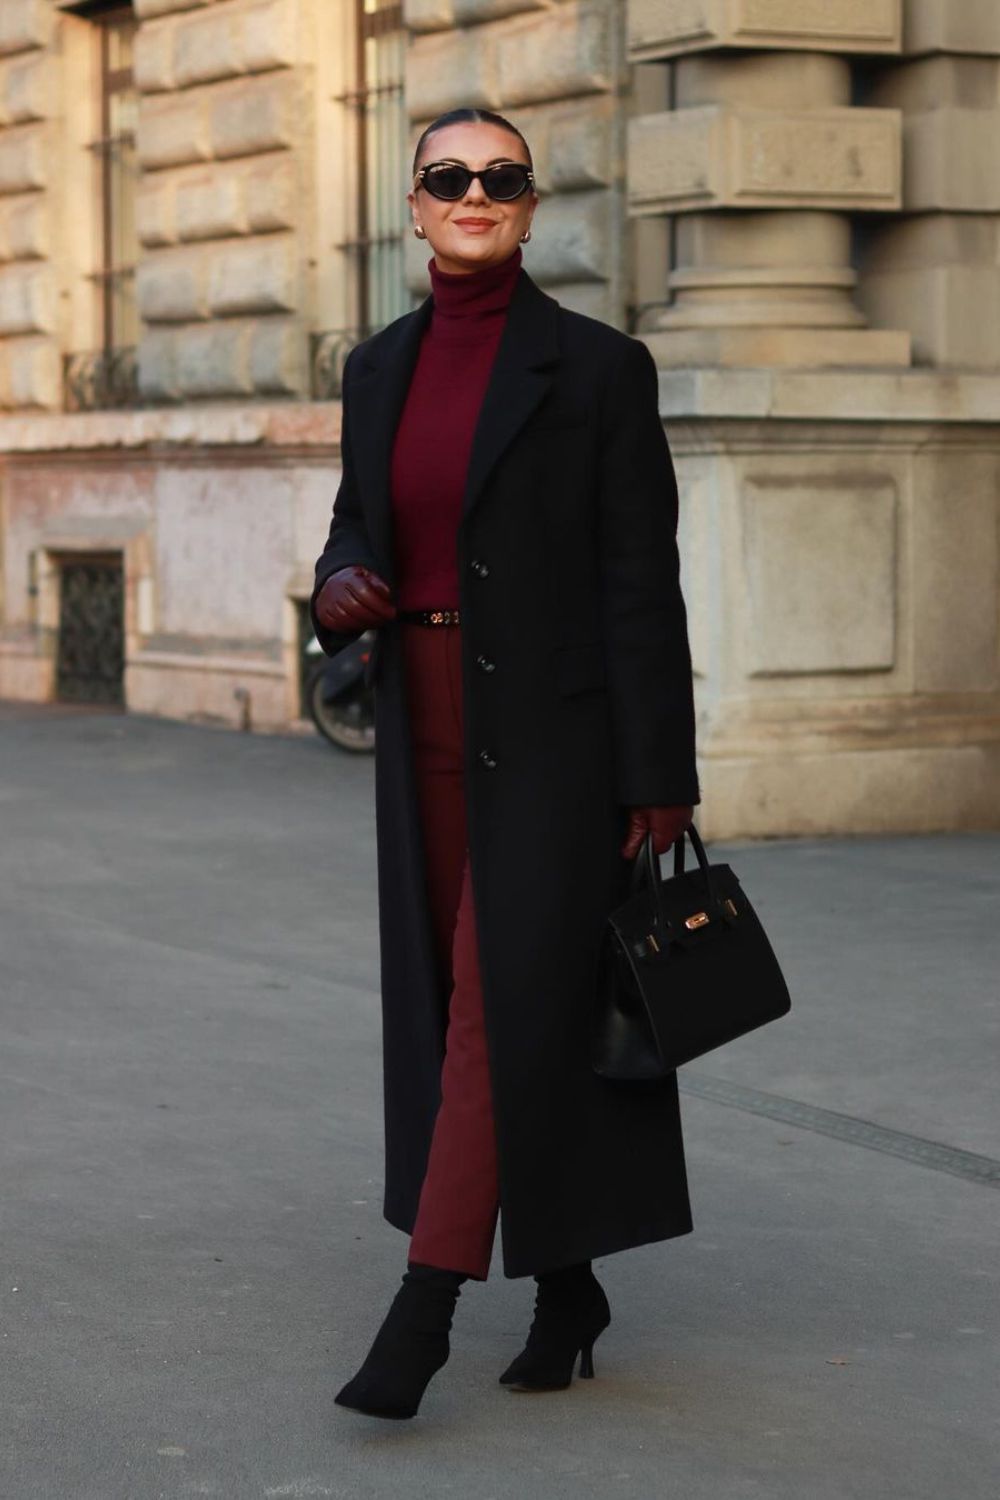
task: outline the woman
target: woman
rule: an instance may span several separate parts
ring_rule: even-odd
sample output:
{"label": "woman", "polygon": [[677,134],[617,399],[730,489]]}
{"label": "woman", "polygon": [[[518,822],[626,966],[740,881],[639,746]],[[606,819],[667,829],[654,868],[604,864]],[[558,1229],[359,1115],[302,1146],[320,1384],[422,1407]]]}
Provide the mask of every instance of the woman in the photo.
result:
{"label": "woman", "polygon": [[615,1085],[593,1074],[588,1051],[597,942],[647,829],[662,853],[685,829],[697,800],[691,670],[675,538],[678,495],[657,409],[657,373],[646,346],[605,324],[562,308],[522,270],[521,253],[537,204],[528,145],[513,125],[490,111],[461,108],[432,121],[417,144],[410,204],[415,234],[430,245],[431,296],[351,351],[344,370],[343,474],[311,604],[318,639],[331,655],[371,626],[378,630],[368,673],[376,688],[376,775],[386,1151],[385,1218],[411,1236],[406,1274],[363,1366],[336,1398],[340,1404],[382,1417],[412,1417],[430,1378],[448,1359],[450,1323],[461,1283],[486,1279],[499,1211],[505,1275],[536,1278],[535,1315],[525,1348],[499,1379],[514,1389],[556,1389],[592,1372],[592,1343],[611,1320],[606,1297],[591,1269],[591,1258],[689,1231],[691,1225],[675,1079],[643,1087]]}

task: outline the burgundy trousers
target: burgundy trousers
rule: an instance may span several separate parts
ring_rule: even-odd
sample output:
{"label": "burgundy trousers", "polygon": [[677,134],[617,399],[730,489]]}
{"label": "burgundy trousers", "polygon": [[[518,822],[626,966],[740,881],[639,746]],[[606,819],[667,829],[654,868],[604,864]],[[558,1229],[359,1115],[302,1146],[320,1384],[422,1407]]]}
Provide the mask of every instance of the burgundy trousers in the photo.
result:
{"label": "burgundy trousers", "polygon": [[418,803],[423,836],[431,921],[441,969],[449,980],[449,1006],[439,1108],[408,1255],[409,1260],[461,1272],[480,1281],[487,1278],[499,1209],[495,1133],[467,841],[463,760],[460,626],[425,626],[403,621],[401,628]]}

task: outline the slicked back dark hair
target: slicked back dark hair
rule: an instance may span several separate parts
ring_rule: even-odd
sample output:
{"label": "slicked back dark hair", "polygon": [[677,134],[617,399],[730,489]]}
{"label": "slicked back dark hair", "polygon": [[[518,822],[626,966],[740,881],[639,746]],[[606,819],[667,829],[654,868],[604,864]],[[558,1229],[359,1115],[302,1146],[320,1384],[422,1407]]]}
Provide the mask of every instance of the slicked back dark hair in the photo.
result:
{"label": "slicked back dark hair", "polygon": [[442,128],[458,123],[487,123],[501,128],[516,136],[524,147],[529,167],[533,167],[531,152],[526,139],[518,128],[501,115],[488,109],[473,107],[460,107],[448,111],[438,116],[424,129],[417,142],[414,154],[412,171],[415,176],[425,143],[432,134]]}

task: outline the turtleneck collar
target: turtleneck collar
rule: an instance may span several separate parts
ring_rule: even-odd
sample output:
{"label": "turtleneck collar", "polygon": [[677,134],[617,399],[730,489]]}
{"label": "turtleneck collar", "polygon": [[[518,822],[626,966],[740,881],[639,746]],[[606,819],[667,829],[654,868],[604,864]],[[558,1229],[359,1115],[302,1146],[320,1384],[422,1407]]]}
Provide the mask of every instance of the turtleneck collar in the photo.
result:
{"label": "turtleneck collar", "polygon": [[522,261],[522,253],[519,244],[506,260],[466,273],[449,273],[438,269],[433,255],[428,262],[434,305],[434,322],[440,327],[445,324],[456,332],[463,322],[474,323],[484,315],[502,312],[507,308],[517,281]]}

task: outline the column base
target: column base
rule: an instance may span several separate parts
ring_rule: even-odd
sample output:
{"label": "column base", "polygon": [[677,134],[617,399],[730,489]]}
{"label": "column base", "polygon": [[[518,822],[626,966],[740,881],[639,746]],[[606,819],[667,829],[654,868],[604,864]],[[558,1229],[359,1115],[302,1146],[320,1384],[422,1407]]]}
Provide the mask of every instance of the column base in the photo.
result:
{"label": "column base", "polygon": [[809,754],[786,751],[759,757],[703,757],[699,766],[702,801],[695,813],[698,829],[708,839],[901,834],[1000,829],[1000,740],[961,745],[862,750],[834,753],[831,748]]}

